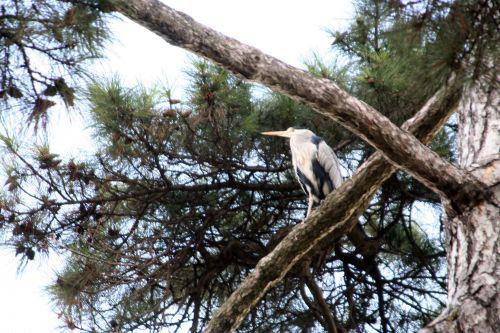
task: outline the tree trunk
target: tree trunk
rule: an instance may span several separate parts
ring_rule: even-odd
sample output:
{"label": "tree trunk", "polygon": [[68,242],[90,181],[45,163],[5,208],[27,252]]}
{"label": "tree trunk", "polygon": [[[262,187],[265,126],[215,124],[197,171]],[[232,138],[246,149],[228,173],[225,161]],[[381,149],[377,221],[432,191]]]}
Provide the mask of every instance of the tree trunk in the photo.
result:
{"label": "tree trunk", "polygon": [[496,204],[486,201],[481,203],[469,211],[446,221],[445,225],[447,240],[448,280],[448,296],[447,307],[440,315],[419,333],[471,332],[486,333],[500,332],[500,268],[498,260],[500,249],[500,219],[498,203],[500,196],[500,118],[497,81],[498,77],[489,78],[489,82],[484,78],[467,89],[459,107],[458,128],[458,162],[460,167],[471,172],[490,187],[496,198]]}

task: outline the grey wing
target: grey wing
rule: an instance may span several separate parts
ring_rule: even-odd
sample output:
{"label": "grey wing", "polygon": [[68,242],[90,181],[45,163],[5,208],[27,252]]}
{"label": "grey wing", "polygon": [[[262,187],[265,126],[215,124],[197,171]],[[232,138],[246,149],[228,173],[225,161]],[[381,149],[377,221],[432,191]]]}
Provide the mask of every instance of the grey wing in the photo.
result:
{"label": "grey wing", "polygon": [[303,174],[298,168],[295,164],[293,168],[294,169],[295,175],[304,193],[309,194],[310,191],[308,189],[306,183],[307,185],[307,180],[306,180],[304,175]]}
{"label": "grey wing", "polygon": [[334,152],[330,146],[323,140],[318,143],[318,148],[317,157],[318,161],[328,174],[333,183],[335,189],[341,186],[342,182],[342,178],[340,170],[340,165],[336,156]]}

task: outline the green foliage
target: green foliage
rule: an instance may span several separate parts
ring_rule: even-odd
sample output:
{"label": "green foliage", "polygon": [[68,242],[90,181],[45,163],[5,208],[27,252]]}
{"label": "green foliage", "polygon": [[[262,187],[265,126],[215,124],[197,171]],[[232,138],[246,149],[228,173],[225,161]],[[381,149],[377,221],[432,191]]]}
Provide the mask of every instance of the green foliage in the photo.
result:
{"label": "green foliage", "polygon": [[305,65],[308,71],[312,74],[318,77],[328,79],[333,81],[343,89],[349,92],[352,85],[352,78],[350,74],[351,70],[352,70],[349,64],[342,64],[338,57],[336,60],[328,64],[323,61],[318,54],[314,54],[312,59],[306,61]]}
{"label": "green foliage", "polygon": [[49,110],[59,99],[67,106],[73,106],[75,99],[75,86],[86,71],[85,66],[89,60],[99,57],[102,46],[107,37],[107,31],[102,19],[104,14],[111,9],[109,1],[94,0],[71,2],[54,0],[46,1],[31,1],[9,0],[0,7],[0,62],[5,65],[0,68],[0,97],[2,104],[1,114],[5,116],[7,111],[21,111],[28,115],[27,120],[34,123],[36,128],[40,120],[45,127]]}
{"label": "green foliage", "polygon": [[[396,1],[371,0],[356,2],[356,17],[348,30],[343,32],[335,31],[330,32],[334,39],[333,46],[351,59],[355,59],[357,77],[352,90],[356,95],[398,124],[409,118],[442,84],[459,63],[471,50],[471,45],[483,43],[491,49],[497,35],[492,32],[491,13],[480,14],[485,22],[483,27],[484,31],[475,31],[471,28],[478,13],[476,2],[436,1],[431,4],[419,0],[407,3]],[[477,37],[481,34],[493,34],[491,39]]]}

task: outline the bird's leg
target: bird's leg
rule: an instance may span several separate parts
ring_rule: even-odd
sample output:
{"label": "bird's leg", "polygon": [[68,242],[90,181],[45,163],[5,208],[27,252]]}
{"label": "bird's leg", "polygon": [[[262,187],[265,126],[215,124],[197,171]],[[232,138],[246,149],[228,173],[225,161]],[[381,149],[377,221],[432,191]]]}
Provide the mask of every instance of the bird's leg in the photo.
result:
{"label": "bird's leg", "polygon": [[311,213],[314,202],[314,200],[312,196],[310,195],[308,199],[308,208],[306,216],[306,219],[310,214]]}

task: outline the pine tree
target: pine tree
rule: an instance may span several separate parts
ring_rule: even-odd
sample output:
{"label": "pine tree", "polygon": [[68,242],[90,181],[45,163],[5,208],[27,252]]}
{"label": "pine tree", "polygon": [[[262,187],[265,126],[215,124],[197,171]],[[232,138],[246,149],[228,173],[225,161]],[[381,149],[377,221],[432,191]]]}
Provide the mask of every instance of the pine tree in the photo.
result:
{"label": "pine tree", "polygon": [[[310,105],[273,92],[259,100],[252,97],[251,85],[206,61],[194,62],[187,101],[180,101],[162,88],[124,87],[117,79],[91,84],[87,96],[100,151],[90,159],[63,160],[46,146],[39,146],[31,156],[11,138],[3,136],[4,147],[11,158],[6,165],[7,189],[0,202],[0,220],[4,237],[26,261],[56,245],[71,253],[66,266],[50,289],[67,328],[94,331],[173,330],[214,331],[212,324],[221,316],[215,310],[226,305],[241,283],[253,278],[264,256],[273,254],[292,235],[299,235],[306,202],[290,171],[290,161],[285,143],[262,138],[259,131],[293,126],[310,128],[323,136],[337,151],[347,171],[357,171],[380,154],[353,134],[332,123],[319,96],[312,105],[323,112],[315,113]],[[484,238],[485,234],[498,234],[490,218],[497,214],[491,201],[476,199],[477,189],[463,176],[464,195],[458,196],[441,184],[453,184],[453,178],[431,178],[409,163],[401,166],[424,180],[425,186],[401,171],[388,179],[350,229],[322,240],[288,270],[253,309],[247,303],[234,311],[251,311],[237,330],[244,332],[293,331],[358,331],[401,332],[416,331],[445,309],[429,328],[437,332],[469,328],[471,315],[478,309],[486,319],[477,328],[486,331],[495,325],[494,289],[496,257],[490,250],[495,238]],[[430,146],[442,156],[466,167],[481,162],[486,168],[479,170],[488,186],[496,180],[490,173],[492,143],[468,147],[465,138],[483,132],[495,143],[493,101],[497,101],[494,70],[490,66],[495,54],[494,7],[490,2],[431,2],[359,1],[353,25],[345,32],[334,33],[334,46],[354,61],[346,66],[328,66],[319,58],[307,65],[312,74],[339,82],[346,91],[371,105],[399,126],[413,115],[466,60],[472,82],[483,82],[487,93],[471,83],[465,99],[479,101],[462,105],[458,126],[462,130],[457,158],[453,144],[457,125],[452,121],[436,138]],[[474,297],[474,286],[461,285],[468,271],[450,266],[470,244],[482,244],[483,260],[473,254],[465,259],[479,264],[473,280],[483,288],[481,304]],[[169,24],[178,24],[175,12],[161,11],[166,7],[153,1],[142,1],[162,9],[141,17],[142,2],[133,1],[125,5],[117,1],[115,9],[152,28],[162,15],[173,15]],[[415,206],[425,203],[438,209],[441,197],[424,186],[434,188],[445,200],[448,219],[441,217],[439,229],[447,232],[447,243],[434,222],[433,229],[415,215]],[[231,52],[210,54],[210,47],[219,47],[209,34],[206,40],[186,46],[213,44],[196,51],[237,72],[241,63],[231,60]],[[483,121],[467,128],[468,111],[482,103],[486,106]],[[449,289],[446,302],[445,247],[452,280],[449,285],[460,285],[459,293]],[[263,55],[247,58],[242,75],[253,79],[251,58],[260,61]],[[455,244],[457,231],[469,236],[470,242]],[[194,34],[168,37],[181,45]],[[458,221],[470,218],[478,226],[475,231]],[[379,144],[388,158],[398,158],[397,153]],[[257,77],[275,88],[280,79]],[[273,61],[275,73],[288,70]],[[299,90],[294,98],[309,102]],[[463,308],[459,297],[471,299]],[[335,194],[319,209],[325,211]],[[473,160],[466,154],[476,151]],[[441,320],[453,316],[459,320]],[[355,129],[367,137],[362,128]]]}
{"label": "pine tree", "polygon": [[[162,89],[125,88],[115,79],[90,86],[88,95],[97,140],[102,145],[94,159],[63,161],[51,153],[49,147],[40,147],[32,160],[22,158],[21,151],[12,147],[10,152],[18,162],[10,167],[9,182],[11,194],[4,202],[5,233],[12,232],[10,241],[24,258],[32,259],[37,252],[47,252],[53,238],[72,254],[66,266],[50,289],[67,326],[99,331],[117,329],[125,331],[138,327],[156,329],[193,322],[193,332],[202,327],[215,307],[222,302],[262,257],[272,249],[287,230],[302,219],[306,207],[304,198],[291,174],[288,150],[284,142],[271,142],[258,134],[258,129],[325,124],[321,116],[310,118],[307,108],[275,93],[257,102],[252,99],[249,85],[206,62],[194,63],[189,101],[180,103]],[[410,213],[420,194],[405,182],[395,179],[365,213],[366,227],[371,237],[389,239],[388,244],[367,257],[353,261],[358,250],[348,243],[310,260],[311,274],[299,268],[284,283],[267,295],[265,300],[240,331],[312,330],[321,331],[326,322],[310,293],[316,288],[324,289],[326,304],[335,304],[339,325],[348,328],[377,327],[378,307],[376,280],[400,279],[400,285],[390,285],[384,293],[384,311],[393,318],[399,318],[401,328],[418,327],[443,304],[442,293],[419,292],[420,289],[443,289],[443,277],[439,273],[443,255],[439,239],[430,239],[416,227]],[[409,297],[427,299],[435,305],[430,312],[415,302],[411,311],[398,309],[400,301],[413,302]],[[21,207],[28,199],[22,195],[34,183],[38,184],[37,201],[25,210]],[[398,272],[383,277],[370,273],[374,268]],[[326,137],[335,137],[337,128],[320,128]],[[344,154],[346,160],[360,160],[358,150]],[[326,281],[346,279],[330,291]],[[164,314],[181,310],[181,318]],[[413,262],[416,252],[421,261]]]}

